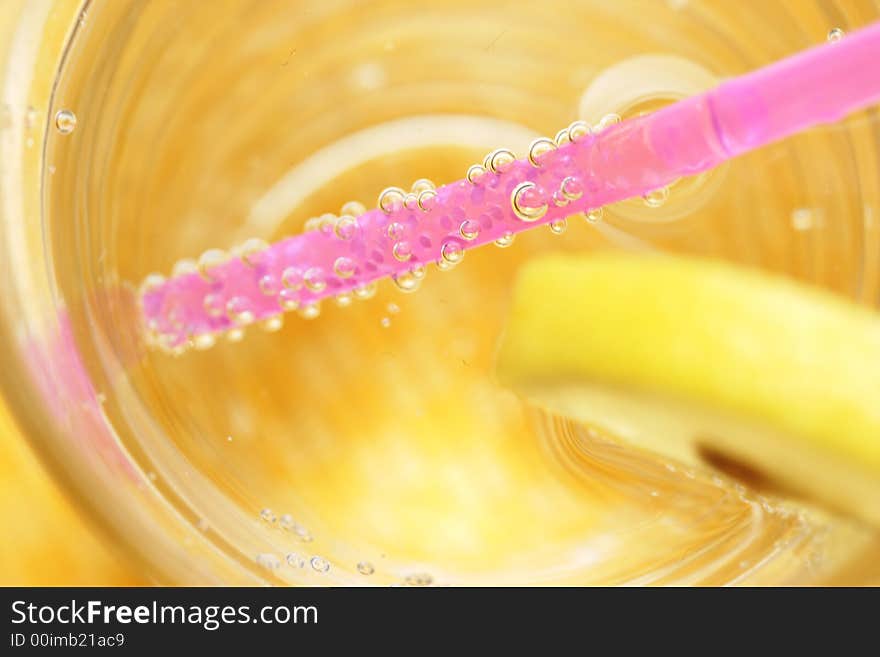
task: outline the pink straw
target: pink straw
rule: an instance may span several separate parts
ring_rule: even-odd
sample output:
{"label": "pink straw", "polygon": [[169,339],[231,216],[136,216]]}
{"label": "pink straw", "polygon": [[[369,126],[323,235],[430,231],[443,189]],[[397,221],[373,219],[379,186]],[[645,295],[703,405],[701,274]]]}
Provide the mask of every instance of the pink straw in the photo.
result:
{"label": "pink straw", "polygon": [[335,296],[340,304],[371,296],[377,280],[390,276],[403,291],[416,290],[430,261],[446,270],[459,262],[467,249],[488,243],[509,244],[516,233],[665,187],[680,177],[705,171],[731,158],[820,123],[838,120],[849,113],[880,101],[880,22],[835,42],[816,47],[757,71],[726,82],[710,92],[675,103],[652,114],[618,123],[593,134],[583,122],[574,123],[554,140],[536,140],[527,159],[518,160],[504,148],[488,155],[484,166],[474,165],[465,179],[435,189],[426,181],[418,181],[409,194],[393,187],[383,192],[377,209],[324,222],[319,228],[267,246],[254,239],[227,262],[212,261],[208,252],[199,271],[194,264],[167,281],[154,274],[142,286],[142,308],[151,343],[177,354],[189,345],[209,347],[219,332],[238,339],[244,326],[263,319],[269,328],[280,326],[280,313],[297,308],[304,317],[316,317],[320,300]]}

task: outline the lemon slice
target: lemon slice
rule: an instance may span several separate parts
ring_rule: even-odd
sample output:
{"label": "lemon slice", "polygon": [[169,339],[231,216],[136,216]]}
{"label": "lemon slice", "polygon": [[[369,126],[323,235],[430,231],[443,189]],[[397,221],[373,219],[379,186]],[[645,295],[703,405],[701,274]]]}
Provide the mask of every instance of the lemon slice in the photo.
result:
{"label": "lemon slice", "polygon": [[559,255],[535,259],[522,268],[517,279],[509,322],[500,344],[496,370],[499,380],[546,408],[601,427],[627,441],[690,464],[708,464],[740,475],[757,485],[808,498],[880,526],[880,316],[832,295],[782,278],[713,261],[656,256],[604,255]]}

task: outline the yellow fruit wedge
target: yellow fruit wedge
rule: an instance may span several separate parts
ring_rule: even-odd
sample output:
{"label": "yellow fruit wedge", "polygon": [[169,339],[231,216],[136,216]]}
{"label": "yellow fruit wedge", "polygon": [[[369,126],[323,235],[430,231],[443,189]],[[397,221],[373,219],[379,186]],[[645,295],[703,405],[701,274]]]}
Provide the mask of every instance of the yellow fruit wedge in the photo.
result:
{"label": "yellow fruit wedge", "polygon": [[687,463],[708,465],[737,474],[760,487],[802,496],[880,527],[880,315],[825,292],[772,275],[713,261],[661,256],[599,255],[555,255],[529,261],[518,273],[508,325],[500,343],[496,370],[499,380],[550,410],[601,427],[624,440]]}

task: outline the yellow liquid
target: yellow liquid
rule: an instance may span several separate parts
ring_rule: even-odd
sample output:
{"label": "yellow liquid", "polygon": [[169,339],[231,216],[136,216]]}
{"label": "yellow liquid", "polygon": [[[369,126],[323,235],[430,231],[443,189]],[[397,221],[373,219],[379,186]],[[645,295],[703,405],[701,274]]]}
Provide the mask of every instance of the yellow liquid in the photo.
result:
{"label": "yellow liquid", "polygon": [[[72,41],[50,112],[70,107],[78,121],[72,133],[51,135],[46,152],[45,218],[56,282],[104,412],[147,486],[154,486],[239,573],[277,583],[744,583],[850,581],[872,548],[870,534],[843,521],[760,496],[712,470],[690,471],[615,443],[594,429],[546,415],[491,380],[493,350],[503,324],[511,281],[520,263],[548,250],[635,249],[707,254],[787,273],[870,303],[878,297],[878,179],[875,122],[864,116],[765,148],[699,180],[676,183],[661,208],[634,201],[606,209],[602,222],[571,221],[564,237],[542,229],[519,236],[511,249],[479,248],[450,273],[431,269],[418,294],[402,295],[386,281],[374,299],[341,309],[328,303],[313,322],[290,314],[277,334],[251,329],[243,341],[175,358],[144,349],[133,291],[152,270],[168,274],[176,260],[257,237],[272,241],[301,230],[305,221],[356,199],[371,207],[382,188],[428,177],[439,184],[457,179],[489,150],[505,145],[522,157],[530,140],[581,119],[596,122],[608,111],[630,116],[823,40],[832,25],[850,29],[877,16],[871,3],[585,2],[174,2],[166,1],[90,5]],[[657,55],[675,58],[669,80],[654,79]],[[616,92],[594,86],[604,71],[620,83]],[[622,73],[614,66],[648,54]]]}

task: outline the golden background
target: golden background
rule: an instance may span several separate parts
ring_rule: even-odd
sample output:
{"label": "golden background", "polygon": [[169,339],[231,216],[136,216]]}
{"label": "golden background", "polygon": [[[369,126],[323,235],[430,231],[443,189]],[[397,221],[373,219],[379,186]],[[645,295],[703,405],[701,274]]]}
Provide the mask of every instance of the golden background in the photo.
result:
{"label": "golden background", "polygon": [[123,556],[112,549],[93,528],[87,524],[51,477],[15,426],[5,407],[0,407],[0,515],[7,524],[7,533],[0,545],[0,585],[39,586],[90,585],[127,586],[150,584],[148,580],[127,564]]}

